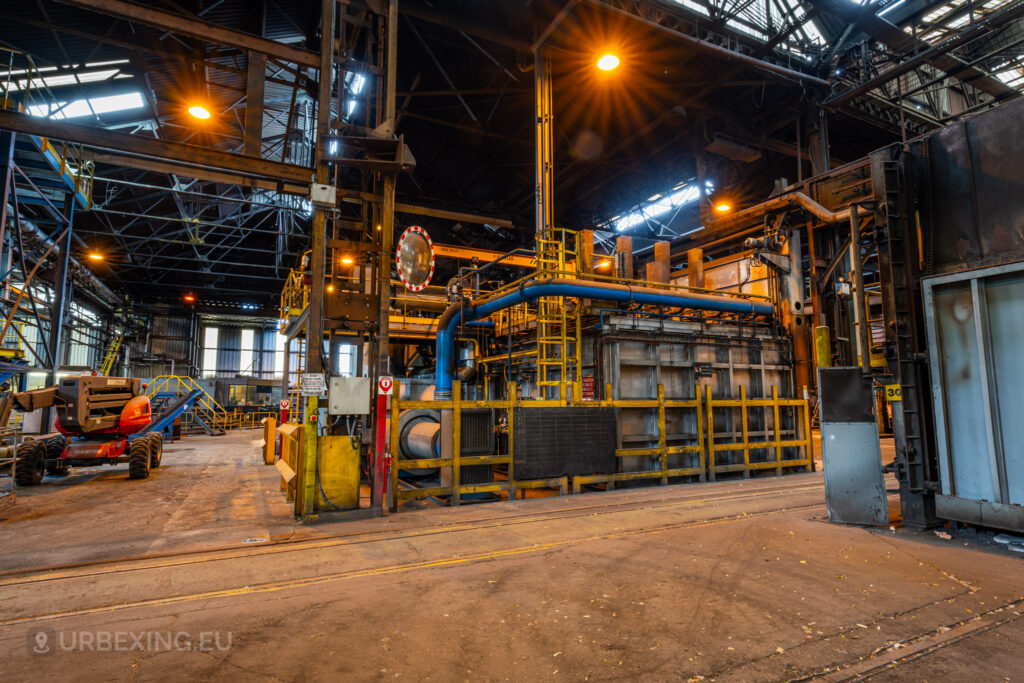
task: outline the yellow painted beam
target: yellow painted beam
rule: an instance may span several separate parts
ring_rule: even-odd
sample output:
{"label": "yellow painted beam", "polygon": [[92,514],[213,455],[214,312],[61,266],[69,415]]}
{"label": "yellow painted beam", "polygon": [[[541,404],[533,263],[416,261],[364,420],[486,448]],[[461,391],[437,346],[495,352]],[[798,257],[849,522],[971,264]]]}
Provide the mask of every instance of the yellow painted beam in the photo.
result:
{"label": "yellow painted beam", "polygon": [[[471,260],[475,257],[482,263],[490,263],[501,257],[504,253],[496,251],[453,245],[434,243],[434,252],[437,257],[457,259]],[[536,258],[523,255],[513,255],[502,259],[502,264],[527,268],[536,268]]]}

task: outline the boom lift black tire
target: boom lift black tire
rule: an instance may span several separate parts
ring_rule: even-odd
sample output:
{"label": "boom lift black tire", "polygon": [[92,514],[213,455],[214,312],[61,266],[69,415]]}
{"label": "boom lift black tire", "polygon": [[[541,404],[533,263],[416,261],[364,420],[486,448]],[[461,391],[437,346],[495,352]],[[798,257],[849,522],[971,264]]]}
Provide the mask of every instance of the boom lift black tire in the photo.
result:
{"label": "boom lift black tire", "polygon": [[43,478],[45,468],[46,448],[45,441],[36,440],[23,443],[17,448],[16,453],[18,460],[15,471],[15,482],[20,487],[32,486],[40,484]]}
{"label": "boom lift black tire", "polygon": [[150,464],[151,470],[160,467],[162,457],[163,435],[161,432],[151,432],[146,435],[146,438],[150,441],[151,447],[150,454],[151,452]]}
{"label": "boom lift black tire", "polygon": [[151,445],[149,437],[139,437],[132,442],[129,448],[129,479],[144,479],[149,476],[150,468],[150,453]]}
{"label": "boom lift black tire", "polygon": [[46,474],[52,476],[66,476],[69,471],[69,466],[64,463],[49,464],[49,461],[59,459],[67,445],[67,440],[64,436],[60,435],[47,439],[45,443],[46,459],[48,463],[46,466]]}

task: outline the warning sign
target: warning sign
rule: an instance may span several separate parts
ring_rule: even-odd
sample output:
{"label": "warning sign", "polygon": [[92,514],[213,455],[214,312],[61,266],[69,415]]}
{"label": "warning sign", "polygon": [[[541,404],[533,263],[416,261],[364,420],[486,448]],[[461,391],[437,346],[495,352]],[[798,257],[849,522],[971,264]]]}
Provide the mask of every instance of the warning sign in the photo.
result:
{"label": "warning sign", "polygon": [[387,376],[383,376],[378,379],[378,395],[391,395],[392,393],[394,382],[393,377]]}
{"label": "warning sign", "polygon": [[902,401],[901,386],[902,385],[897,384],[885,385],[885,396],[887,402],[895,402]]}
{"label": "warning sign", "polygon": [[327,389],[325,377],[324,373],[304,373],[300,375],[300,394],[303,396],[320,396],[327,393]]}
{"label": "warning sign", "polygon": [[596,390],[594,375],[589,375],[582,378],[581,394],[583,399],[588,400],[592,400],[596,398]]}

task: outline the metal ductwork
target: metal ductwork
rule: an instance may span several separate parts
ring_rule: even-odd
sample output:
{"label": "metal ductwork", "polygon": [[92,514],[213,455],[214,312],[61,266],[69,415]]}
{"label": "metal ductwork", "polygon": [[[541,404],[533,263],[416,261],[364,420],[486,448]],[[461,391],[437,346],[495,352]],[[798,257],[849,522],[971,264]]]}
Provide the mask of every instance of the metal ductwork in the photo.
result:
{"label": "metal ductwork", "polygon": [[488,300],[451,305],[440,317],[438,323],[436,354],[435,395],[438,400],[451,398],[455,349],[455,333],[458,326],[480,319],[516,304],[534,301],[541,297],[551,296],[589,298],[636,304],[666,306],[736,314],[769,316],[775,314],[774,304],[729,296],[694,293],[562,278],[523,283],[516,290]]}
{"label": "metal ductwork", "polygon": [[468,382],[475,376],[477,365],[477,345],[474,340],[463,346],[459,352],[459,367],[457,373],[461,382]]}

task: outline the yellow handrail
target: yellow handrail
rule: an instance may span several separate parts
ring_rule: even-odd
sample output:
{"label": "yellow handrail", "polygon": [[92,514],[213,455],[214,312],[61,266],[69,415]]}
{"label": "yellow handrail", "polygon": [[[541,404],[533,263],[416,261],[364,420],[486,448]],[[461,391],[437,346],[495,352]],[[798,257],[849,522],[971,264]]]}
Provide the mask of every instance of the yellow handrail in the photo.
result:
{"label": "yellow handrail", "polygon": [[197,390],[203,391],[192,408],[212,429],[226,429],[227,417],[228,413],[194,378],[182,376],[168,376],[155,377],[147,388],[147,395],[152,397],[160,393],[168,393],[178,396],[189,394]]}

